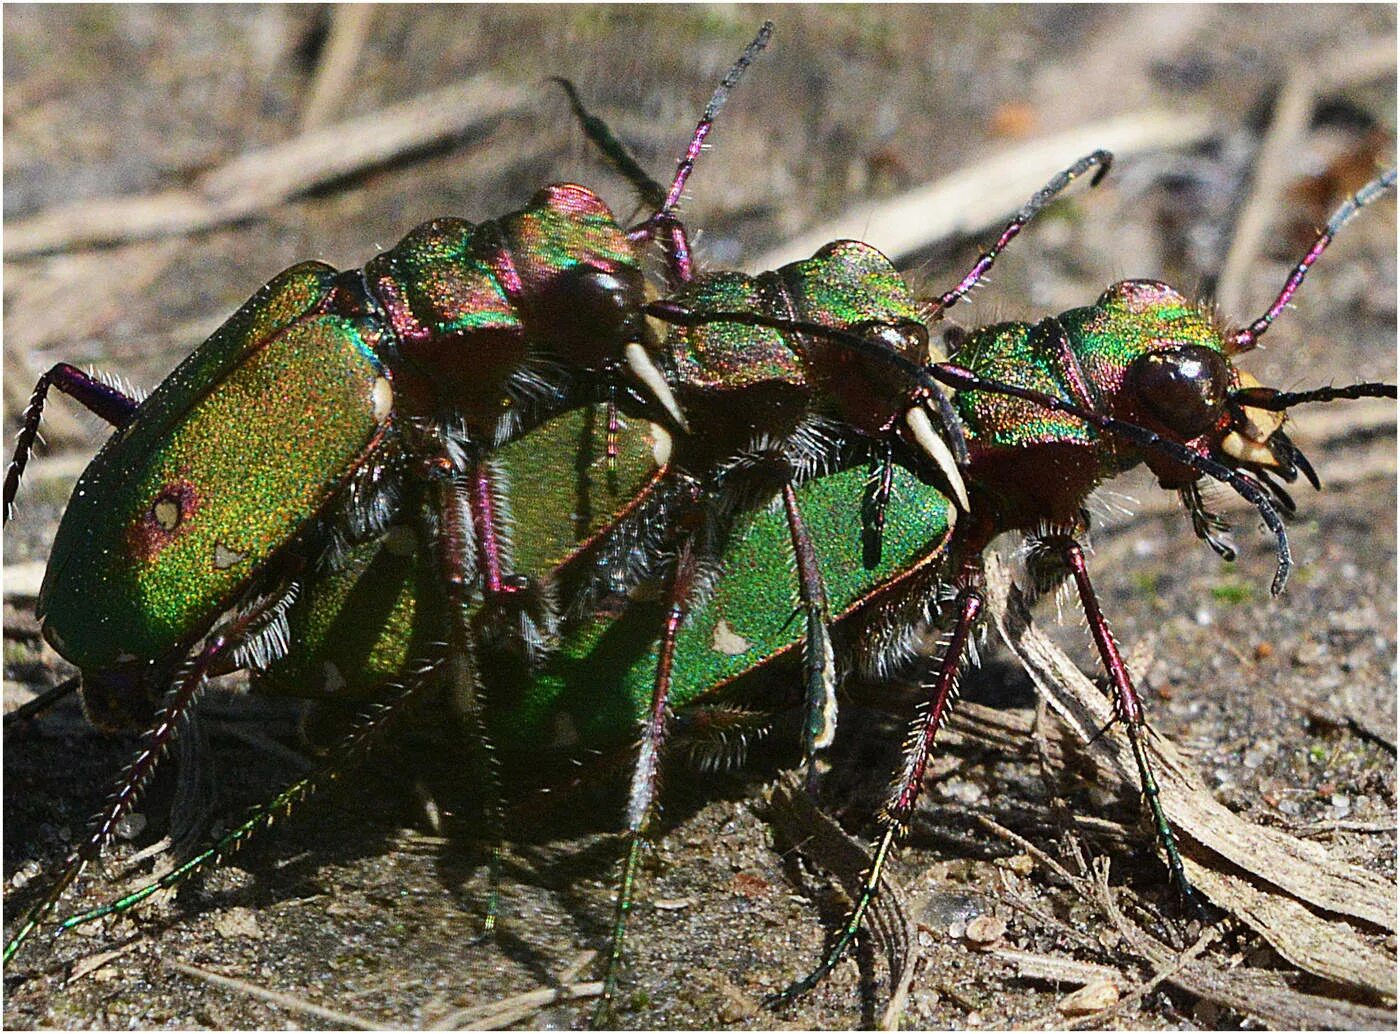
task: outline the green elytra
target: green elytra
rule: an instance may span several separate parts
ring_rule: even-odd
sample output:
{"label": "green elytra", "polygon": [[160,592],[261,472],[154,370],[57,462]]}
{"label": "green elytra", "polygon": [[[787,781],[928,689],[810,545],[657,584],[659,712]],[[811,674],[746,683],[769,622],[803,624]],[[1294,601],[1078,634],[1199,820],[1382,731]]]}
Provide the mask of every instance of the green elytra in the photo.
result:
{"label": "green elytra", "polygon": [[[1225,357],[1225,344],[1209,312],[1158,283],[1134,281],[1113,286],[1092,306],[1070,311],[1040,325],[1010,322],[973,331],[949,359],[975,373],[1078,401],[1065,365],[1068,356],[1088,379],[1097,406],[1108,412],[1125,411],[1116,401],[1134,359],[1178,345],[1206,347]],[[952,396],[967,432],[975,473],[969,487],[996,522],[981,527],[979,537],[1031,526],[1039,519],[1074,524],[1084,499],[1095,486],[1151,456],[1104,435],[1080,419],[997,393],[971,390]],[[505,693],[512,705],[493,709],[490,724],[504,746],[528,747],[546,743],[557,716],[567,713],[585,746],[615,744],[631,737],[651,695],[660,604],[635,602],[616,613],[583,619],[525,689]],[[741,516],[724,553],[715,590],[696,607],[678,635],[672,702],[679,709],[788,652],[804,638],[801,624],[790,621],[795,589],[788,563],[787,529],[781,511],[769,505]],[[860,555],[861,517],[857,506],[866,475],[862,466],[851,465],[802,483],[796,490],[837,622],[870,595],[933,562],[956,563],[955,510],[945,494],[904,466],[896,467],[893,509],[881,564],[867,568]],[[575,414],[500,451],[498,461],[508,469],[519,458],[557,454],[556,435],[583,418]],[[519,525],[521,542],[560,541],[558,502],[542,507]],[[691,298],[734,300],[752,281],[735,273],[702,278]],[[638,486],[649,480],[650,442],[624,434],[625,479]],[[338,612],[341,598],[334,579],[310,585],[302,605]],[[283,673],[294,659],[309,673],[327,658],[315,649],[297,652],[272,670],[283,687],[297,684]],[[377,636],[401,661],[416,659],[394,624]],[[1081,457],[1058,464],[1054,478],[1036,477],[1047,450]],[[705,343],[734,334],[733,324],[706,324]],[[1026,476],[1006,477],[1008,457],[1024,463]],[[518,561],[519,569],[543,577],[548,567]],[[402,673],[379,668],[376,677]],[[364,692],[374,680],[355,683]]]}
{"label": "green elytra", "polygon": [[[789,562],[790,544],[788,521],[780,505],[753,510],[739,520],[728,548],[722,554],[720,578],[677,634],[670,703],[675,711],[731,691],[730,684],[764,667],[796,646],[807,632],[803,623],[791,620],[798,590]],[[493,687],[509,704],[492,713],[489,725],[503,746],[526,748],[549,742],[562,715],[584,746],[613,746],[630,740],[649,707],[655,675],[657,630],[662,626],[663,607],[654,602],[633,602],[618,616],[602,614],[583,621],[525,687]],[[818,557],[833,619],[839,621],[889,586],[911,576],[941,556],[955,519],[955,508],[944,494],[901,466],[894,475],[903,519],[892,524],[880,565],[872,569],[861,563],[861,513],[851,500],[858,499],[867,476],[863,467],[849,467],[799,485],[795,493]]]}
{"label": "green elytra", "polygon": [[175,652],[204,630],[211,608],[219,607],[339,489],[347,473],[364,458],[382,432],[389,384],[377,354],[377,333],[370,323],[320,313],[334,274],[331,268],[310,262],[285,271],[260,291],[147,398],[132,421],[111,437],[78,481],[55,538],[37,607],[47,635],[60,653],[85,671],[101,671],[136,660],[151,662]]}
{"label": "green elytra", "polygon": [[[254,689],[264,693],[333,699],[342,704],[374,699],[389,680],[407,675],[416,664],[430,659],[442,636],[442,592],[417,527],[396,523],[380,537],[355,546],[336,568],[308,579],[303,594],[287,609],[288,634],[294,647],[254,676]],[[624,420],[619,428],[612,457],[602,447],[607,421],[606,405],[597,404],[560,414],[521,439],[500,447],[490,462],[500,485],[531,487],[515,495],[512,519],[504,537],[511,540],[513,570],[521,577],[545,584],[555,568],[573,559],[656,476],[656,453],[670,437],[662,429],[645,421]]]}

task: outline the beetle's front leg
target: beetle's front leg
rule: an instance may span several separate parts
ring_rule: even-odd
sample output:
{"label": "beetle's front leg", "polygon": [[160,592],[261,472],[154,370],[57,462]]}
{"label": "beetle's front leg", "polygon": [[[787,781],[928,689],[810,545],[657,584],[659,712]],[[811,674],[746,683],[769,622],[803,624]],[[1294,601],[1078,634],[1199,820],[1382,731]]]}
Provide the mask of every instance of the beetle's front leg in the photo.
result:
{"label": "beetle's front leg", "polygon": [[1142,792],[1147,803],[1174,882],[1185,899],[1199,911],[1200,903],[1186,875],[1174,834],[1161,803],[1159,789],[1150,767],[1142,740],[1142,731],[1147,728],[1141,700],[1100,607],[1088,575],[1083,549],[1074,538],[1064,536],[1046,539],[1046,545],[1059,553],[1076,586],[1092,637],[1110,679],[1115,714],[1126,730],[1139,772]]}

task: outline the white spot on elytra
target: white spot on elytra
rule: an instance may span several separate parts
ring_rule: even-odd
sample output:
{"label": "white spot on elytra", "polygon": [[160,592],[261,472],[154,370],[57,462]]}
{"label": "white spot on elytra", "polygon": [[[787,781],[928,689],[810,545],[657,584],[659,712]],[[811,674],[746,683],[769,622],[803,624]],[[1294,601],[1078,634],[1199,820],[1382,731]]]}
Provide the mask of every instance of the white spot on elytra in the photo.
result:
{"label": "white spot on elytra", "polygon": [[163,499],[156,502],[153,508],[153,516],[158,526],[165,531],[173,531],[180,521],[180,509],[178,503],[170,499]]}
{"label": "white spot on elytra", "polygon": [[393,388],[387,377],[381,376],[376,379],[372,394],[374,418],[378,423],[386,420],[392,412],[393,404]]}
{"label": "white spot on elytra", "polygon": [[221,543],[216,542],[214,548],[214,567],[219,570],[225,570],[245,559],[247,554],[238,552],[227,547]]}
{"label": "white spot on elytra", "polygon": [[732,630],[725,621],[721,620],[716,623],[712,639],[712,648],[718,652],[728,655],[735,656],[745,653],[751,648],[751,644]]}

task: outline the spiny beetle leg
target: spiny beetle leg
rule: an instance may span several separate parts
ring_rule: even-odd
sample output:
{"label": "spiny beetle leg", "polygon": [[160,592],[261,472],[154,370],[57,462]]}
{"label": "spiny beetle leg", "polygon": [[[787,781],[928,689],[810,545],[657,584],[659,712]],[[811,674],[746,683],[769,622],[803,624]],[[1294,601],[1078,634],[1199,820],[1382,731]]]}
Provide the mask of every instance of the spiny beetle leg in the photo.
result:
{"label": "spiny beetle leg", "polygon": [[429,462],[430,491],[436,534],[433,550],[446,595],[447,653],[443,666],[448,701],[461,724],[465,734],[473,782],[481,791],[490,888],[484,927],[488,933],[495,927],[501,847],[504,841],[504,812],[501,775],[487,735],[483,694],[476,663],[476,649],[469,616],[477,576],[469,536],[473,518],[469,494],[477,487],[475,483],[462,487],[445,452]]}
{"label": "spiny beetle leg", "polygon": [[933,683],[929,688],[929,707],[916,721],[907,742],[904,760],[883,813],[883,831],[876,845],[870,867],[864,875],[856,903],[834,945],[814,970],[782,991],[765,999],[765,1005],[776,1006],[812,990],[839,962],[860,932],[867,914],[878,892],[882,872],[897,839],[906,830],[922,787],[925,771],[937,733],[950,712],[960,666],[984,601],[978,582],[981,574],[969,564],[964,566],[960,580],[963,585],[953,603],[956,621]]}
{"label": "spiny beetle leg", "polygon": [[289,814],[294,806],[338,780],[374,747],[403,716],[422,700],[425,689],[436,684],[437,666],[428,666],[409,678],[335,746],[328,757],[310,773],[294,782],[268,801],[250,811],[241,823],[221,836],[208,847],[156,880],[108,904],[68,917],[58,924],[57,933],[62,933],[112,914],[124,912],[160,891],[177,887],[204,869],[225,859],[244,846],[253,836]]}
{"label": "spiny beetle leg", "polygon": [[270,610],[280,604],[281,596],[274,596],[247,611],[211,635],[178,684],[169,694],[155,722],[146,735],[146,742],[121,778],[90,833],[68,859],[64,871],[51,889],[28,913],[4,948],[3,961],[8,962],[34,929],[48,917],[63,894],[89,864],[97,860],[114,833],[119,822],[130,812],[205,683],[206,675],[239,646]]}
{"label": "spiny beetle leg", "polygon": [[1158,838],[1162,846],[1173,881],[1182,896],[1199,916],[1204,914],[1203,908],[1186,875],[1175,837],[1160,800],[1160,790],[1151,769],[1142,740],[1143,730],[1147,727],[1140,697],[1097,600],[1089,577],[1082,547],[1071,537],[1047,537],[1043,542],[1047,548],[1058,551],[1073,579],[1096,647],[1110,679],[1115,714],[1127,732],[1141,781],[1142,792],[1150,810]]}
{"label": "spiny beetle leg", "polygon": [[498,461],[480,458],[471,464],[465,477],[473,554],[465,559],[475,562],[469,569],[469,578],[479,578],[483,606],[476,623],[480,635],[486,643],[508,642],[531,661],[537,660],[556,638],[558,619],[552,596],[540,592],[537,583],[529,577],[514,571],[507,503],[510,488],[505,468]]}
{"label": "spiny beetle leg", "polygon": [[793,485],[790,479],[783,485],[782,493],[797,571],[800,605],[805,617],[806,630],[803,661],[805,680],[805,716],[803,724],[803,757],[808,792],[815,793],[822,763],[819,756],[834,742],[837,720],[836,677],[836,660],[830,632],[831,618],[825,587],[811,538],[803,521]]}
{"label": "spiny beetle leg", "polygon": [[866,569],[874,569],[880,563],[888,508],[891,496],[894,465],[891,443],[885,442],[880,445],[872,458],[870,474],[867,482],[862,508],[863,562]]}
{"label": "spiny beetle leg", "polygon": [[697,573],[697,560],[693,542],[688,535],[680,544],[670,580],[665,624],[658,649],[651,703],[643,725],[641,741],[629,789],[626,816],[627,853],[622,866],[622,876],[617,897],[611,947],[607,961],[603,989],[594,1018],[595,1025],[605,1025],[609,1019],[619,977],[627,920],[632,907],[634,887],[648,830],[653,818],[659,787],[661,754],[668,730],[670,718],[668,707],[677,635],[689,612]]}
{"label": "spiny beetle leg", "polygon": [[120,428],[128,422],[138,406],[138,402],[115,387],[67,363],[60,362],[42,375],[36,384],[24,414],[14,453],[7,471],[3,492],[4,521],[8,522],[12,514],[14,498],[38,434],[42,413],[50,387],[58,389],[116,428]]}
{"label": "spiny beetle leg", "polygon": [[78,691],[81,685],[81,676],[75,675],[28,701],[3,716],[3,728],[8,730],[24,721],[38,716],[67,696]]}

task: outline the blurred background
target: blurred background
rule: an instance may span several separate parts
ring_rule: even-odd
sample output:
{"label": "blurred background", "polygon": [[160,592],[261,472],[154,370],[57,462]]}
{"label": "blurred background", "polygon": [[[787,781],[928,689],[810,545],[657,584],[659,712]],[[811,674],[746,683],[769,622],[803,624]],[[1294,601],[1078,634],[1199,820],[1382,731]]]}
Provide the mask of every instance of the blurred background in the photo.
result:
{"label": "blurred background", "polygon": [[[302,258],[355,267],[434,215],[486,219],[514,209],[545,183],[571,179],[597,188],[624,220],[637,210],[629,188],[596,158],[550,76],[564,76],[663,182],[718,80],[767,17],[777,33],[724,108],[682,209],[705,266],[753,270],[810,254],[812,237],[858,236],[890,252],[929,295],[954,283],[1007,215],[1052,174],[1095,146],[1114,147],[1120,160],[1098,190],[1076,187],[1017,241],[956,320],[968,326],[1087,305],[1114,279],[1147,275],[1220,302],[1227,320],[1257,316],[1340,199],[1395,161],[1395,9],[1390,5],[932,6],[7,6],[4,10],[5,422],[12,432],[36,376],[56,360],[92,365],[150,388],[274,273]],[[1098,588],[1121,641],[1145,644],[1155,726],[1192,747],[1227,803],[1286,822],[1390,822],[1390,835],[1338,835],[1349,858],[1394,871],[1394,405],[1316,407],[1298,435],[1327,484],[1321,497],[1304,488],[1295,548],[1301,568],[1285,601],[1268,602],[1269,548],[1243,512],[1239,569],[1222,567],[1149,480],[1115,488],[1133,498],[1096,540]],[[672,911],[640,909],[633,946],[641,1025],[765,1025],[775,1018],[750,1008],[764,989],[735,974],[779,982],[807,964],[823,944],[817,909],[795,907],[762,825],[745,806],[705,803],[665,845],[649,896],[689,903]],[[524,950],[467,949],[459,942],[479,880],[430,919],[380,917],[377,880],[426,903],[444,896],[441,871],[404,876],[424,847],[386,875],[385,832],[332,839],[343,890],[328,892],[313,866],[260,903],[289,907],[305,896],[352,902],[324,936],[365,936],[347,947],[291,943],[250,894],[218,899],[262,933],[206,950],[243,974],[276,972],[383,1022],[423,1023],[450,1006],[522,992],[557,972]],[[1385,200],[1347,227],[1248,366],[1264,383],[1285,388],[1395,378],[1395,207]],[[61,399],[49,408],[51,449],[34,465],[5,538],[6,708],[66,674],[29,617],[53,524],[102,432]],[[54,863],[129,749],[85,733],[78,716],[7,752],[6,877]],[[280,1022],[271,1007],[181,978],[160,993],[150,987],[160,963],[138,953],[105,970],[116,984],[29,982],[8,997],[10,1025],[254,1025]],[[980,957],[958,961],[997,995],[954,994],[930,976],[906,1023],[1034,1025],[1060,1018],[1045,987],[997,984]],[[997,805],[999,768],[963,758],[961,797],[932,794],[930,829],[900,862],[908,874],[983,850],[958,823]],[[595,942],[607,918],[608,868],[583,881],[564,880],[529,899],[551,960]],[[853,982],[835,979],[781,1021],[803,1026],[847,1025],[877,1018]],[[1141,1003],[1140,1025],[1212,1025],[1222,1017],[1165,990]],[[326,851],[316,818],[273,854]],[[377,968],[398,952],[428,968],[407,977]],[[577,1011],[562,1007],[526,1018],[528,1025],[572,1024]],[[174,925],[169,937],[198,937],[207,917]],[[723,841],[720,883],[702,888]],[[277,767],[244,744],[259,772]]]}

